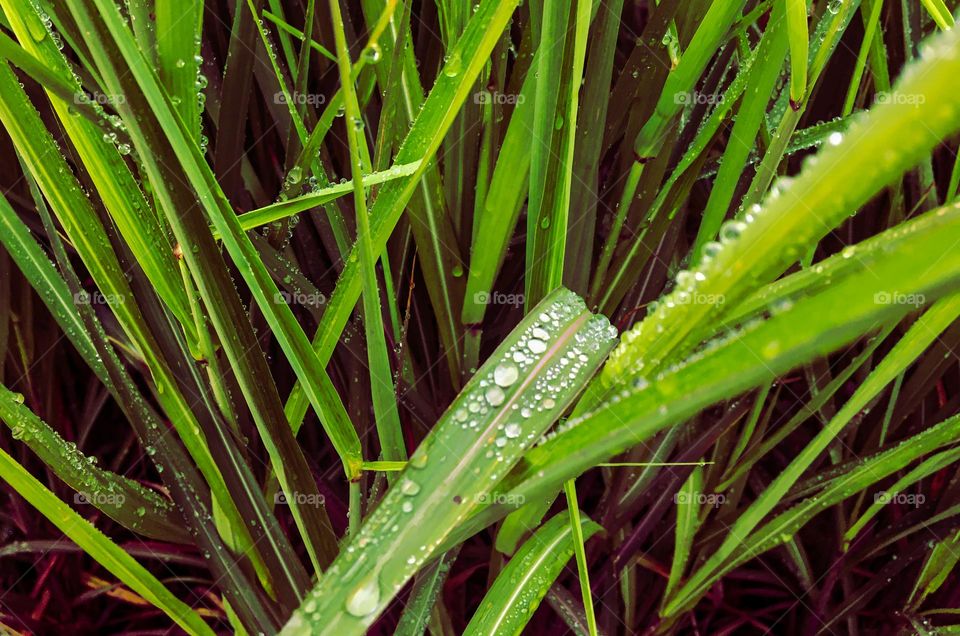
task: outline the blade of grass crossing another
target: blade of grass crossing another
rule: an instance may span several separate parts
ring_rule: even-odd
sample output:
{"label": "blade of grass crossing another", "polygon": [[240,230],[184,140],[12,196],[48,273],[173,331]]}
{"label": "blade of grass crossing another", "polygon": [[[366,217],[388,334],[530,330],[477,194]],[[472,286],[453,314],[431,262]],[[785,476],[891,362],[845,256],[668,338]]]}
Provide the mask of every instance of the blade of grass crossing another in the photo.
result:
{"label": "blade of grass crossing another", "polygon": [[[382,252],[407,203],[418,187],[427,163],[431,161],[463,102],[473,88],[474,83],[520,0],[482,0],[457,44],[450,54],[430,93],[394,159],[396,165],[420,161],[418,169],[408,178],[394,180],[384,184],[370,209],[371,235],[375,253]],[[362,288],[358,259],[348,257],[334,292],[327,306],[313,342],[314,349],[321,362],[326,363],[330,358],[342,332],[360,296]],[[306,413],[307,398],[299,382],[289,396],[286,410],[289,421],[301,422]]]}
{"label": "blade of grass crossing another", "polygon": [[955,295],[943,299],[930,308],[910,329],[871,373],[837,414],[792,461],[788,467],[772,482],[734,523],[727,538],[676,594],[667,601],[664,613],[668,615],[689,604],[692,598],[702,593],[704,584],[733,552],[744,537],[748,536],[762,519],[779,503],[790,488],[860,410],[864,408],[873,398],[920,355],[960,314],[960,296]]}
{"label": "blade of grass crossing another", "polygon": [[590,314],[579,296],[561,288],[543,300],[511,333],[471,379],[411,457],[406,468],[286,626],[283,634],[334,633],[345,635],[362,634],[461,521],[482,505],[489,490],[571,403],[580,389],[576,384],[593,373],[612,344],[615,331],[603,317]]}
{"label": "blade of grass crossing another", "polygon": [[352,80],[350,59],[338,0],[330,0],[330,4],[342,89],[344,96],[347,134],[350,154],[360,260],[363,285],[364,326],[366,335],[370,382],[376,424],[384,461],[401,461],[407,458],[400,422],[384,330],[376,268],[377,256],[373,249],[363,181],[363,170],[359,145],[366,142],[358,137],[363,123]]}
{"label": "blade of grass crossing another", "polygon": [[203,620],[197,612],[178,599],[158,580],[122,549],[59,499],[4,451],[0,448],[0,477],[56,526],[76,544],[140,596],[161,610],[190,635],[214,636],[214,632]]}
{"label": "blade of grass crossing another", "polygon": [[21,403],[22,397],[0,385],[0,417],[8,426],[13,437],[26,445],[65,483],[77,491],[77,503],[89,503],[131,531],[159,540],[189,543],[190,537],[183,527],[179,512],[164,497],[132,480],[97,466],[74,445],[70,445],[53,429]]}
{"label": "blade of grass crossing another", "polygon": [[[960,210],[950,207],[931,212],[887,233],[889,240],[872,253],[855,254],[863,265],[821,292],[782,303],[770,319],[752,322],[707,345],[702,352],[670,370],[635,380],[630,387],[581,417],[569,419],[525,455],[525,461],[501,485],[502,492],[524,502],[554,495],[564,481],[644,441],[673,423],[683,421],[711,404],[755,388],[820,355],[824,355],[884,325],[896,323],[915,307],[902,304],[877,302],[875,294],[922,294],[929,302],[950,290],[960,277],[960,255],[954,256],[952,248],[960,223]],[[497,505],[481,512],[456,534],[460,539],[491,523],[516,506]],[[815,331],[806,327],[818,323],[824,328]]]}
{"label": "blade of grass crossing another", "polygon": [[[931,41],[923,61],[907,69],[896,90],[903,95],[926,95],[923,105],[883,103],[853,123],[845,134],[833,134],[814,162],[808,164],[798,177],[783,185],[743,221],[732,221],[721,229],[721,243],[706,249],[697,268],[676,275],[678,284],[636,328],[624,334],[621,345],[614,351],[601,376],[603,386],[610,387],[629,381],[640,373],[649,374],[685,355],[713,329],[714,322],[757,288],[775,278],[826,234],[889,182],[918,161],[942,139],[960,128],[960,113],[954,92],[945,89],[950,78],[960,73],[960,34],[954,29]],[[722,299],[718,302],[686,302],[691,297]],[[869,162],[875,169],[864,173],[863,162]],[[901,140],[891,147],[889,139]]]}
{"label": "blade of grass crossing another", "polygon": [[281,296],[249,238],[240,228],[236,217],[198,147],[191,143],[166,99],[154,73],[128,33],[118,8],[107,0],[69,0],[70,10],[94,46],[90,47],[108,85],[127,96],[121,108],[162,207],[166,217],[183,248],[184,255],[236,377],[284,491],[292,495],[290,509],[316,569],[329,560],[336,547],[325,513],[319,506],[303,505],[303,497],[319,497],[316,484],[300,448],[286,423],[277,391],[251,326],[205,220],[196,205],[197,200],[220,232],[226,247],[298,377],[306,383],[310,397],[349,475],[360,466],[359,440],[326,373],[316,359],[303,332],[286,303],[276,301]]}

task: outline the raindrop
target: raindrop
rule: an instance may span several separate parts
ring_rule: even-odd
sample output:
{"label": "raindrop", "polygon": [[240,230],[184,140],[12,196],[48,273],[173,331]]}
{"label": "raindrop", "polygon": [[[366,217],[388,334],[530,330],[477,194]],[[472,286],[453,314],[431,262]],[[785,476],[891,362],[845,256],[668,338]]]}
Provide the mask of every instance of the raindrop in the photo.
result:
{"label": "raindrop", "polygon": [[491,386],[485,393],[485,397],[488,403],[492,406],[498,406],[503,403],[505,396],[504,391],[498,386]]}
{"label": "raindrop", "polygon": [[367,63],[374,64],[380,61],[382,54],[381,50],[378,44],[373,42],[362,51],[363,58]]}
{"label": "raindrop", "polygon": [[516,365],[511,362],[505,362],[498,365],[494,371],[494,382],[501,387],[508,387],[515,383],[519,377],[519,373]]}
{"label": "raindrop", "polygon": [[380,596],[380,592],[379,587],[372,575],[368,580],[364,581],[353,590],[348,597],[345,605],[347,612],[356,617],[364,617],[374,612],[379,604]]}
{"label": "raindrop", "polygon": [[546,349],[546,342],[536,338],[532,338],[527,341],[527,346],[532,353],[537,354],[543,353]]}

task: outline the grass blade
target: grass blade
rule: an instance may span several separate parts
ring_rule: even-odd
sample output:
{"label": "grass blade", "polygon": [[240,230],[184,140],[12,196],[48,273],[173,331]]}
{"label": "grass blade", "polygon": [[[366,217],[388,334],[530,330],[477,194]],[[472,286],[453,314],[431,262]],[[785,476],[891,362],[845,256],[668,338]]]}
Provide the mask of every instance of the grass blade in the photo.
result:
{"label": "grass blade", "polygon": [[483,365],[410,458],[409,464],[283,631],[287,634],[316,633],[329,630],[341,634],[361,634],[459,523],[481,505],[485,495],[524,451],[567,408],[576,395],[575,379],[590,376],[611,345],[612,329],[603,317],[591,315],[578,297],[562,288],[549,296],[528,315]]}
{"label": "grass blade", "polygon": [[10,485],[72,540],[124,583],[148,601],[160,609],[190,635],[213,636],[213,632],[196,612],[174,596],[152,575],[130,556],[56,497],[4,451],[0,449],[0,477]]}
{"label": "grass blade", "polygon": [[518,550],[490,588],[464,632],[464,636],[496,636],[509,634],[515,636],[521,633],[548,590],[573,555],[577,541],[588,539],[602,528],[585,517],[576,529],[562,513],[549,520]]}

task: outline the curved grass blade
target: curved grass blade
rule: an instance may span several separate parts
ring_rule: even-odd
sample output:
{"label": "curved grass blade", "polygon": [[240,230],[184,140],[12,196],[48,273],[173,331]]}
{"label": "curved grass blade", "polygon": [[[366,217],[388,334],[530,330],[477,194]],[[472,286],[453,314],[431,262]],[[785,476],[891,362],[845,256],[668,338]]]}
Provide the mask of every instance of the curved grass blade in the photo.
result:
{"label": "curved grass blade", "polygon": [[329,633],[361,635],[460,522],[483,504],[487,493],[524,452],[571,403],[579,391],[578,384],[593,373],[611,347],[614,334],[606,319],[589,313],[580,297],[561,288],[542,301],[517,327],[482,366],[411,457],[409,464],[287,625],[284,634]]}
{"label": "curved grass blade", "polygon": [[[770,319],[751,323],[710,344],[681,365],[664,372],[636,380],[630,388],[585,415],[568,421],[541,444],[527,453],[519,467],[502,485],[504,492],[526,500],[553,495],[564,481],[646,440],[669,425],[686,420],[705,407],[766,383],[799,365],[826,354],[879,327],[897,322],[916,308],[913,304],[883,302],[886,294],[920,294],[929,302],[953,289],[960,280],[960,254],[954,256],[952,247],[960,233],[960,208],[949,207],[932,212],[890,232],[891,244],[873,254],[851,253],[850,258],[861,256],[861,266],[826,290],[778,307]],[[472,519],[457,536],[477,530],[508,511],[508,507],[497,505]]]}
{"label": "curved grass blade", "polygon": [[91,504],[131,531],[159,540],[190,544],[192,538],[184,528],[179,513],[166,498],[134,481],[98,467],[74,445],[69,444],[55,431],[21,403],[22,398],[0,384],[0,417],[8,426],[13,437],[27,445],[58,477],[77,492],[75,501]]}
{"label": "curved grass blade", "polygon": [[[519,635],[556,579],[574,554],[575,530],[564,514],[558,514],[545,523],[520,548],[490,587],[480,605],[464,631],[464,636],[482,636]],[[603,528],[584,517],[579,528],[583,540],[588,539]]]}
{"label": "curved grass blade", "polygon": [[214,636],[214,632],[195,611],[177,598],[159,581],[136,561],[108,538],[59,499],[4,451],[0,448],[0,477],[71,539],[104,567],[146,600],[160,609],[190,635]]}
{"label": "curved grass blade", "polygon": [[[789,186],[785,183],[770,196],[762,207],[749,211],[750,222],[733,221],[720,230],[723,243],[706,249],[697,269],[678,276],[677,286],[636,329],[626,333],[601,374],[602,385],[610,388],[640,374],[654,371],[686,354],[710,332],[727,307],[734,306],[761,285],[772,280],[885,185],[921,159],[937,142],[960,128],[960,113],[954,92],[945,89],[946,81],[960,73],[960,35],[953,30],[931,41],[926,58],[905,71],[898,85],[897,94],[926,96],[923,106],[881,104],[851,125],[846,134],[832,136],[828,144]],[[722,302],[687,302],[693,297],[718,299]],[[862,162],[868,162],[876,168],[864,174]],[[902,140],[895,146],[890,146],[889,139]]]}
{"label": "curved grass blade", "polygon": [[704,580],[710,580],[728,557],[740,547],[740,543],[773,508],[854,416],[921,354],[960,314],[960,296],[952,296],[939,301],[921,317],[876,367],[837,414],[791,462],[781,473],[735,521],[727,538],[687,582],[674,598],[668,599],[664,612],[668,615],[688,604],[698,591],[705,589]]}

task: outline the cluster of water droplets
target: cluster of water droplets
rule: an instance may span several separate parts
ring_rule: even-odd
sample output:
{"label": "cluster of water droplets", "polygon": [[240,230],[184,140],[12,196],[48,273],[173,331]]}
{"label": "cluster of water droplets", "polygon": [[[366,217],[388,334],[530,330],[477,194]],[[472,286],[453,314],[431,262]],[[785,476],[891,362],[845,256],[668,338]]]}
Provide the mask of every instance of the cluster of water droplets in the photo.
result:
{"label": "cluster of water droplets", "polygon": [[[386,593],[394,594],[438,548],[443,537],[438,533],[430,534],[389,576],[381,576],[381,566],[389,560],[391,551],[403,538],[413,537],[419,527],[413,516],[424,507],[445,506],[446,514],[461,519],[482,502],[478,495],[491,489],[481,484],[498,481],[522,453],[567,404],[574,391],[599,362],[601,348],[606,349],[617,332],[602,316],[591,316],[571,337],[560,340],[564,330],[587,310],[582,299],[568,292],[540,312],[511,346],[499,353],[467,387],[451,408],[436,432],[423,442],[410,459],[407,468],[334,567],[342,572],[357,571],[365,560],[367,572],[352,586],[344,601],[345,612],[360,619],[374,615]],[[470,461],[476,478],[475,492],[454,495],[452,502],[428,501],[438,487],[436,481],[455,468],[448,460],[455,457],[457,462]],[[315,595],[302,607],[302,614],[315,619],[321,598]],[[488,461],[478,463],[477,456]]]}

